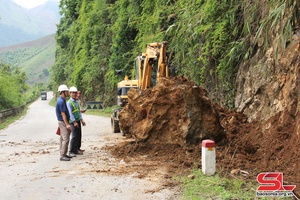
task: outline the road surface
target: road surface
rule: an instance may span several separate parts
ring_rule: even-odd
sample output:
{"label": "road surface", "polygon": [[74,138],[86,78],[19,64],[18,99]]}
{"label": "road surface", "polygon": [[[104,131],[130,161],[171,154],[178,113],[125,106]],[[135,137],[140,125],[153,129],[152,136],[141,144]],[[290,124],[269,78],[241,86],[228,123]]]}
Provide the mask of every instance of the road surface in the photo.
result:
{"label": "road surface", "polygon": [[43,100],[39,99],[30,105],[27,114],[21,119],[12,124],[5,129],[0,131],[0,164],[1,168],[0,173],[0,199],[9,200],[19,199],[26,200],[64,200],[69,199],[76,200],[103,199],[107,200],[112,199],[120,200],[163,199],[178,199],[175,194],[178,189],[167,188],[161,187],[159,179],[138,178],[135,173],[120,175],[113,175],[113,171],[127,164],[122,160],[114,159],[109,153],[101,148],[105,145],[112,145],[124,139],[120,134],[112,134],[110,128],[110,119],[108,118],[84,114],[83,117],[87,124],[83,129],[83,137],[82,148],[86,150],[84,155],[79,155],[68,162],[59,160],[59,151],[58,146],[59,136],[55,135],[57,124],[54,107],[49,106],[49,102],[52,97],[52,93],[48,91],[48,100]]}

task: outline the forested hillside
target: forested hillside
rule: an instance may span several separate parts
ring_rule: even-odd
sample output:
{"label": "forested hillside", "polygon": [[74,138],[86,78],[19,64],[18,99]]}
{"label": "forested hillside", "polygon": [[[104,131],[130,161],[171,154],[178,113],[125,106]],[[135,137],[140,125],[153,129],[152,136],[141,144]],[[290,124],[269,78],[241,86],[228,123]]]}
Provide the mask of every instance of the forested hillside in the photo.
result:
{"label": "forested hillside", "polygon": [[18,68],[14,69],[12,69],[10,65],[4,64],[0,62],[0,111],[7,109],[16,108],[30,101],[35,100],[40,94],[41,89],[45,89],[42,84],[37,84],[33,87],[29,87],[27,83],[26,84],[27,77],[25,73],[26,72],[21,72]]}
{"label": "forested hillside", "polygon": [[18,68],[21,72],[25,72],[27,78],[26,82],[32,86],[38,83],[44,83],[46,87],[49,83],[50,76],[49,71],[55,60],[55,51],[56,45],[54,37],[54,34],[47,36],[30,42],[22,43],[16,45],[5,47],[0,47],[0,62],[10,65],[12,69]]}
{"label": "forested hillside", "polygon": [[78,86],[89,100],[100,99],[112,105],[116,83],[123,78],[115,75],[114,70],[119,69],[124,70],[124,74],[132,75],[134,58],[145,49],[146,43],[164,41],[168,41],[168,54],[172,56],[172,65],[176,67],[176,74],[185,76],[207,89],[211,98],[222,105],[230,108],[234,107],[237,88],[236,78],[241,66],[248,68],[257,63],[251,63],[251,58],[263,57],[269,48],[274,48],[274,57],[280,54],[290,42],[295,31],[299,25],[299,2],[290,0],[251,1],[247,0],[228,0],[224,1],[212,0],[205,1],[201,0],[192,1],[182,0],[121,0],[117,1],[113,0],[108,1],[102,0],[61,0],[60,9],[63,15],[56,34],[57,47],[56,52],[56,63],[52,69],[52,79],[54,86],[64,83]]}

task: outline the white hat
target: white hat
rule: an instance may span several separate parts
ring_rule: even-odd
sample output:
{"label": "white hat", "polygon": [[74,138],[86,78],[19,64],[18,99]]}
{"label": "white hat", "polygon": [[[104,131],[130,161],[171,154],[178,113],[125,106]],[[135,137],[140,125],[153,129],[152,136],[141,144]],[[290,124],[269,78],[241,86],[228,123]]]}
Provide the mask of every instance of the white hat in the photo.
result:
{"label": "white hat", "polygon": [[74,86],[70,87],[69,93],[70,92],[77,92],[78,91],[76,87]]}
{"label": "white hat", "polygon": [[65,85],[60,85],[58,88],[58,92],[67,91],[69,90],[67,86]]}

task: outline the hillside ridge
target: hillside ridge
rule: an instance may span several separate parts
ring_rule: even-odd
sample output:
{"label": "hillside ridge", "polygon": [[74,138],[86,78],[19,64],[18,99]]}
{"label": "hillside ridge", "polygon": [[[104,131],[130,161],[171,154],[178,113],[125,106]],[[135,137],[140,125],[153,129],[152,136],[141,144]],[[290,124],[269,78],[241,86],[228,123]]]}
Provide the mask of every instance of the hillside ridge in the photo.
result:
{"label": "hillside ridge", "polygon": [[43,4],[31,9],[27,9],[18,5],[11,0],[0,0],[1,7],[0,8],[0,47],[9,46],[20,43],[30,41],[55,33],[57,29],[56,24],[58,24],[60,19],[59,8],[59,1],[48,1]]}
{"label": "hillside ridge", "polygon": [[46,36],[39,39],[10,46],[4,47],[0,47],[0,59],[2,62],[10,65],[14,68],[18,67],[22,71],[26,73],[28,79],[27,83],[31,85],[38,83],[42,83],[47,84],[50,78],[49,72],[51,67],[55,61],[55,48],[56,50],[55,33],[50,35]]}

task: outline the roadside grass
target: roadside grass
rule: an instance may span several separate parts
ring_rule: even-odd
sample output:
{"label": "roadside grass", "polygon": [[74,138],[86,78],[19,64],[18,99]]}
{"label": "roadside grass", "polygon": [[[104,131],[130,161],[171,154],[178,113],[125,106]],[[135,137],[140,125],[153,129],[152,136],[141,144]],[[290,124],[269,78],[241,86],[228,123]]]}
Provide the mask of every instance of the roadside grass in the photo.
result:
{"label": "roadside grass", "polygon": [[[87,109],[85,113],[86,114],[95,115],[97,116],[110,117],[113,112],[114,108],[116,108],[116,106],[112,106],[114,107],[109,107],[102,109]],[[56,101],[53,97],[49,103],[50,105],[55,107],[56,103]]]}
{"label": "roadside grass", "polygon": [[24,110],[16,115],[11,117],[6,118],[4,122],[0,123],[0,130],[1,130],[7,127],[11,124],[18,120],[24,116],[26,115],[28,108],[30,104],[26,106],[25,106]]}
{"label": "roadside grass", "polygon": [[54,98],[52,98],[49,103],[49,105],[54,106],[55,108],[56,104],[56,99]]}
{"label": "roadside grass", "polygon": [[110,117],[113,112],[114,107],[106,107],[108,108],[100,109],[87,109],[85,113],[88,114],[100,116],[106,117]]}
{"label": "roadside grass", "polygon": [[294,199],[291,197],[264,197],[258,198],[256,195],[256,190],[259,185],[255,180],[251,181],[247,181],[242,179],[236,178],[227,178],[222,176],[218,173],[212,176],[207,176],[203,174],[201,170],[197,169],[198,170],[193,170],[192,175],[188,177],[180,177],[179,179],[181,183],[181,187],[183,188],[183,200],[216,200],[214,199],[222,200],[233,199],[237,200],[242,199],[250,199],[248,200],[256,199],[263,200],[286,199]]}

